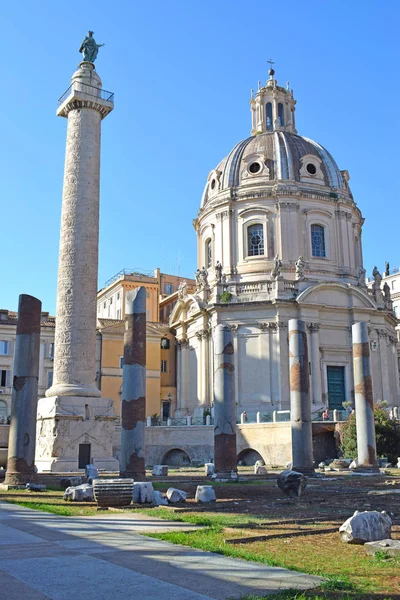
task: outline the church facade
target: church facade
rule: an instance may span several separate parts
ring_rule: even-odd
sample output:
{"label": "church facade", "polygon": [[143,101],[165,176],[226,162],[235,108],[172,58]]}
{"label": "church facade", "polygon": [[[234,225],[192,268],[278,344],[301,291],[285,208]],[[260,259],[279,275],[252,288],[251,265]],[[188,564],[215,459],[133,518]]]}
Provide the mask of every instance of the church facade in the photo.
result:
{"label": "church facade", "polygon": [[189,294],[185,285],[180,286],[179,299],[170,318],[170,325],[177,333],[177,415],[200,414],[213,405],[213,330],[218,323],[230,327],[234,334],[235,389],[237,413],[246,411],[249,416],[289,408],[288,319],[301,318],[307,322],[312,410],[317,411],[325,407],[341,409],[344,402],[354,403],[351,325],[359,320],[369,323],[374,398],[398,407],[400,402],[396,326],[397,322],[388,296],[380,288],[380,274],[376,273],[376,284],[371,290],[366,287],[362,253],[362,228],[364,220],[350,190],[348,171],[340,170],[330,153],[318,143],[297,134],[295,119],[295,101],[292,90],[279,86],[272,68],[268,80],[250,100],[252,123],[251,136],[237,144],[208,176],[197,218],[194,223],[198,244],[197,290]]}

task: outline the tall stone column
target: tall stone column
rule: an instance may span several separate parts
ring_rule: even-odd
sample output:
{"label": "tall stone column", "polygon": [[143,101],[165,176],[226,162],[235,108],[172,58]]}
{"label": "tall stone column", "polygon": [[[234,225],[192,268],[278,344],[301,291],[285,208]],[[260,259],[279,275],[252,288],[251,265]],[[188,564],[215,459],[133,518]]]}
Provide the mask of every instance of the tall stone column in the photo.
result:
{"label": "tall stone column", "polygon": [[10,432],[9,433],[7,471],[4,485],[15,486],[24,485],[34,479],[34,468],[36,429],[36,417],[38,397],[38,384],[40,345],[41,301],[29,295],[22,294],[19,298],[18,315],[14,360]]}
{"label": "tall stone column", "polygon": [[377,470],[377,461],[375,431],[373,400],[373,392],[370,359],[370,352],[368,330],[368,325],[364,322],[359,322],[352,325],[353,349],[353,359],[355,402],[357,436],[358,468],[370,470]]}
{"label": "tall stone column", "polygon": [[237,478],[236,420],[235,397],[235,379],[233,334],[229,326],[220,324],[215,327],[214,340],[214,443],[215,469],[217,478]]}
{"label": "tall stone column", "polygon": [[322,401],[321,369],[320,362],[319,335],[320,323],[307,323],[307,328],[310,334],[311,358],[311,378],[312,404],[320,405]]}
{"label": "tall stone column", "polygon": [[299,319],[292,319],[288,321],[289,337],[289,357],[290,379],[290,402],[292,437],[292,469],[307,474],[314,474],[313,463],[312,429],[311,406],[309,388],[309,371],[307,339],[305,322]]}
{"label": "tall stone column", "polygon": [[145,440],[146,396],[146,288],[142,286],[126,293],[125,311],[124,355],[121,406],[121,448],[120,471],[121,477],[126,477],[141,481],[145,480]]}
{"label": "tall stone column", "polygon": [[71,85],[60,100],[57,115],[68,118],[61,224],[58,275],[53,385],[46,393],[46,399],[40,399],[38,408],[39,430],[36,461],[39,469],[65,471],[83,468],[83,462],[91,461],[101,468],[118,470],[118,462],[112,458],[112,441],[115,414],[112,399],[102,399],[95,382],[96,308],[98,265],[100,154],[101,121],[113,110],[113,95],[101,89],[102,84],[92,62],[82,62],[72,77]]}

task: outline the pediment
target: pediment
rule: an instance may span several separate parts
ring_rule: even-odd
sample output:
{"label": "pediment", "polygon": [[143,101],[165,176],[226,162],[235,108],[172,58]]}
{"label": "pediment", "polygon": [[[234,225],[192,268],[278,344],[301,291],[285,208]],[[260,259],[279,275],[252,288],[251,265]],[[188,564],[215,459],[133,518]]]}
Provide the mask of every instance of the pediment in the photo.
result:
{"label": "pediment", "polygon": [[329,283],[322,283],[315,286],[311,286],[303,291],[297,298],[297,302],[301,304],[315,304],[321,306],[330,306],[334,308],[377,308],[372,299],[368,296],[367,292],[362,289],[349,284]]}

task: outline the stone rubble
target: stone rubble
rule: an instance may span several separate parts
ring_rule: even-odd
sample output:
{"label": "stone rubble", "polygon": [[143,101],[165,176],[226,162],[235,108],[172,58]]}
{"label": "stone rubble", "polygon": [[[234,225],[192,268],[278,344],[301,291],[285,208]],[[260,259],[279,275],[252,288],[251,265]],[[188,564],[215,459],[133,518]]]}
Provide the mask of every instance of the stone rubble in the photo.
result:
{"label": "stone rubble", "polygon": [[85,468],[85,474],[90,484],[94,481],[92,480],[99,477],[99,474],[97,468],[92,464],[87,464]]}
{"label": "stone rubble", "polygon": [[267,469],[265,466],[261,465],[258,465],[257,467],[257,462],[254,466],[254,474],[257,475],[266,475],[268,474]]}
{"label": "stone rubble", "polygon": [[364,546],[365,550],[368,555],[373,555],[379,552],[384,552],[391,556],[400,556],[400,540],[385,539],[385,540],[376,541],[370,542],[366,542]]}
{"label": "stone rubble", "polygon": [[[73,487],[77,486],[82,485],[84,479],[80,476],[71,476],[69,477],[65,477],[60,480],[60,484],[61,488],[65,490],[69,487]],[[91,483],[90,480],[89,483]]]}
{"label": "stone rubble", "polygon": [[339,529],[339,533],[342,541],[346,543],[359,544],[363,544],[366,542],[370,542],[388,539],[391,537],[391,531],[392,521],[388,514],[384,511],[380,512],[376,511],[362,511],[364,512],[355,511],[353,515],[343,523]]}
{"label": "stone rubble", "polygon": [[161,506],[168,505],[168,501],[163,495],[160,491],[154,490],[152,494],[152,503],[156,506]]}
{"label": "stone rubble", "polygon": [[86,483],[81,485],[68,487],[65,491],[63,497],[64,501],[74,501],[79,502],[86,501],[90,502],[94,501],[93,488],[91,484]]}
{"label": "stone rubble", "polygon": [[301,473],[291,470],[285,470],[280,473],[277,479],[277,484],[279,488],[283,491],[286,496],[291,497],[300,497],[305,488],[307,484],[307,480],[305,476]]}
{"label": "stone rubble", "polygon": [[213,486],[209,485],[201,485],[203,486],[198,485],[196,491],[195,498],[196,502],[205,503],[216,501],[216,496],[215,491]]}
{"label": "stone rubble", "polygon": [[205,466],[205,475],[208,476],[212,476],[215,472],[215,467],[214,463],[205,463],[204,468]]}
{"label": "stone rubble", "polygon": [[46,485],[42,484],[34,483],[27,483],[26,485],[26,489],[33,492],[40,492],[45,491],[47,490]]}
{"label": "stone rubble", "polygon": [[167,496],[169,503],[175,504],[176,503],[182,503],[186,501],[187,493],[181,490],[172,487],[167,490]]}
{"label": "stone rubble", "polygon": [[168,476],[168,466],[164,465],[154,465],[152,471],[152,476]]}
{"label": "stone rubble", "polygon": [[142,482],[134,482],[133,487],[133,491],[132,500],[134,503],[145,504],[153,504],[153,492],[154,492],[152,483]]}

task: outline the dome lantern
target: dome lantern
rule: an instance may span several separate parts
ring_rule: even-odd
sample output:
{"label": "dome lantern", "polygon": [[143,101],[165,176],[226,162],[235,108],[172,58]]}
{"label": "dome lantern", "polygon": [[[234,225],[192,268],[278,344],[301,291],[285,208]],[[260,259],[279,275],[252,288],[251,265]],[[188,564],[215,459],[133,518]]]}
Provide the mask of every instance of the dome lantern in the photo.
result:
{"label": "dome lantern", "polygon": [[274,78],[275,72],[272,67],[269,71],[269,79],[263,87],[259,87],[255,96],[251,98],[250,103],[252,118],[252,124],[251,135],[253,136],[263,132],[276,131],[283,131],[291,133],[297,133],[295,126],[295,117],[294,115],[296,102],[293,96],[293,91],[289,89],[289,81],[286,88],[278,85],[277,80]]}

